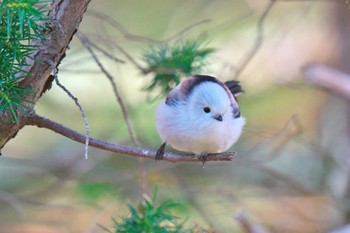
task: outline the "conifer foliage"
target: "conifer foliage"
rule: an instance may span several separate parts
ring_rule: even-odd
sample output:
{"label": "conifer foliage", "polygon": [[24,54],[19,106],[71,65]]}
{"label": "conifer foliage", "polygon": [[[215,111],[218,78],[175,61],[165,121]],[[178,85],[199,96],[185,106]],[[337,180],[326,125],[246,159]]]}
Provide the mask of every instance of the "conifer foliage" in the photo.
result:
{"label": "conifer foliage", "polygon": [[[33,60],[32,56],[39,48],[34,45],[33,41],[41,41],[45,39],[45,24],[49,22],[47,15],[47,5],[52,1],[42,0],[0,0],[0,110],[1,120],[8,119],[13,122],[18,122],[17,110],[27,114],[28,110],[27,103],[24,96],[32,90],[19,87],[19,81],[23,78],[28,75],[26,68],[31,60]],[[6,115],[8,117],[2,117]]]}

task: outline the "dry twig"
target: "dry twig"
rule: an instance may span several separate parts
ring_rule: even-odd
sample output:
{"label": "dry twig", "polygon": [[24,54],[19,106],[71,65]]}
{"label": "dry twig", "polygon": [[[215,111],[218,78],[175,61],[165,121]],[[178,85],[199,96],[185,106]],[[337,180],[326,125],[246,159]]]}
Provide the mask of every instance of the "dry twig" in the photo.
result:
{"label": "dry twig", "polygon": [[78,101],[78,99],[63,85],[59,82],[57,73],[57,69],[53,61],[48,61],[51,66],[56,84],[73,100],[78,107],[80,111],[84,121],[86,134],[85,137],[85,159],[88,159],[88,155],[89,137],[90,134],[89,129],[89,125],[87,120],[86,115],[82,107]]}
{"label": "dry twig", "polygon": [[265,20],[267,16],[271,10],[276,1],[275,0],[271,0],[263,12],[258,21],[257,28],[257,34],[254,41],[253,45],[250,50],[246,53],[244,57],[241,61],[236,70],[235,79],[238,79],[239,76],[251,61],[258,52],[260,49],[263,42],[264,36],[264,26]]}
{"label": "dry twig", "polygon": [[120,32],[126,39],[130,39],[130,40],[155,44],[158,43],[166,43],[182,36],[189,31],[192,30],[200,25],[208,23],[212,20],[206,19],[195,23],[186,27],[174,35],[166,39],[162,40],[158,40],[147,37],[132,34],[120,23],[114,19],[105,14],[92,10],[90,10],[86,13],[102,20],[110,25]]}
{"label": "dry twig", "polygon": [[[109,80],[112,86],[117,101],[121,108],[124,121],[126,123],[128,131],[131,141],[132,142],[134,146],[140,146],[139,142],[136,135],[133,125],[131,123],[127,109],[123,99],[118,90],[115,82],[113,77],[107,70],[103,65],[91,47],[93,44],[83,33],[79,32],[78,31],[77,35],[79,39],[80,39],[84,46],[89,52],[93,58],[95,62],[101,70]],[[141,181],[141,195],[144,196],[146,195],[147,185],[146,171],[145,171],[143,158],[139,158],[139,162],[140,170],[139,170]]]}
{"label": "dry twig", "polygon": [[108,79],[112,85],[113,91],[118,102],[121,108],[123,116],[123,118],[127,126],[130,137],[131,140],[134,146],[138,146],[139,144],[133,127],[129,119],[128,112],[125,104],[120,94],[119,93],[118,89],[113,77],[107,70],[98,58],[94,51],[93,50],[90,45],[91,44],[89,39],[82,33],[81,32],[77,32],[77,36],[81,41],[86,49],[87,49],[98,66]]}
{"label": "dry twig", "polygon": [[261,225],[253,221],[248,217],[246,212],[243,210],[242,210],[238,212],[235,217],[236,220],[240,225],[242,229],[245,233],[268,233],[268,231]]}

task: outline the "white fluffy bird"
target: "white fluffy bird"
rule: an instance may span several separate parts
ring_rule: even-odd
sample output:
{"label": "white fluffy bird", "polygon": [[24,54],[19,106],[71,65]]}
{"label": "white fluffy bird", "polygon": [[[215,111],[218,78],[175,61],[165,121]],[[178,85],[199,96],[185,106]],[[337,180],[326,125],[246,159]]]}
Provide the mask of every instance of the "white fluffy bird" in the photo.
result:
{"label": "white fluffy bird", "polygon": [[240,109],[235,97],[239,93],[243,92],[238,81],[231,81],[224,83],[213,77],[204,75],[196,75],[186,79],[168,93],[168,97],[158,105],[156,113],[156,127],[158,132],[164,143],[162,144],[157,153],[156,159],[159,160],[163,158],[164,150],[166,144],[170,144],[175,149],[181,151],[192,152],[204,162],[207,158],[207,154],[226,152],[240,137],[246,119],[241,116]]}

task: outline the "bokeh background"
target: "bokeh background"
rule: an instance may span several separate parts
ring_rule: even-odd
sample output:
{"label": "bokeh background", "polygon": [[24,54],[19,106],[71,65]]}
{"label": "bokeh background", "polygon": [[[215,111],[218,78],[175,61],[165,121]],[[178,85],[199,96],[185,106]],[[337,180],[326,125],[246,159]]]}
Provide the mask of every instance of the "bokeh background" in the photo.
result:
{"label": "bokeh background", "polygon": [[[144,161],[149,196],[157,186],[159,199],[173,198],[187,207],[176,215],[187,220],[189,225],[198,225],[205,230],[211,228],[218,232],[244,232],[234,217],[243,210],[254,223],[263,225],[269,232],[284,233],[328,232],[337,227],[350,222],[350,126],[350,102],[337,95],[316,87],[305,81],[301,68],[312,63],[327,64],[346,72],[350,72],[350,10],[344,1],[281,1],[276,1],[264,20],[261,45],[238,78],[246,92],[238,98],[242,112],[248,121],[240,141],[231,149],[239,153],[231,162],[211,162],[203,169],[200,163],[177,163]],[[4,147],[0,160],[0,232],[105,232],[97,224],[113,229],[112,218],[119,219],[128,214],[127,205],[141,202],[140,164],[137,158],[90,148],[88,161],[84,159],[84,146],[47,130],[27,126]],[[162,144],[155,128],[154,113],[158,100],[151,100],[158,90],[151,93],[142,90],[152,81],[152,74],[144,75],[117,49],[109,44],[115,42],[142,65],[141,55],[151,46],[146,39],[135,40],[120,32],[123,26],[130,34],[160,40],[176,36],[176,40],[204,38],[206,46],[217,50],[208,58],[204,73],[215,76],[224,81],[235,78],[237,69],[257,41],[259,21],[269,2],[249,0],[139,1],[100,0],[92,1],[79,29],[93,41],[126,63],[115,63],[98,52],[100,59],[114,77],[121,95],[126,102],[130,118],[142,147],[156,149]],[[92,137],[120,144],[131,145],[126,126],[109,81],[94,62],[79,40],[73,39],[68,53],[60,66],[59,79],[79,100],[87,115]],[[74,102],[55,84],[50,91],[45,93],[36,106],[37,113],[83,133],[85,129],[82,117]],[[119,29],[93,14],[98,11],[120,23]],[[179,34],[187,26],[192,29]]]}

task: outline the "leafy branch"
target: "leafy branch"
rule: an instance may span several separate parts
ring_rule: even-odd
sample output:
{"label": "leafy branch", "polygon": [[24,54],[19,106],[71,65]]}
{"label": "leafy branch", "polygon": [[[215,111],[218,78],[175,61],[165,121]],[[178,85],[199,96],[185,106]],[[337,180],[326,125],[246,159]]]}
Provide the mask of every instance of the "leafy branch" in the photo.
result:
{"label": "leafy branch", "polygon": [[158,87],[163,94],[166,93],[180,82],[181,77],[203,72],[203,67],[205,67],[205,59],[215,51],[211,48],[204,48],[202,40],[196,39],[198,40],[177,41],[172,45],[166,44],[168,43],[151,46],[149,50],[145,52],[142,58],[147,65],[147,69],[143,70],[144,74],[150,73],[154,73],[154,77],[150,84],[144,90],[151,91]]}

